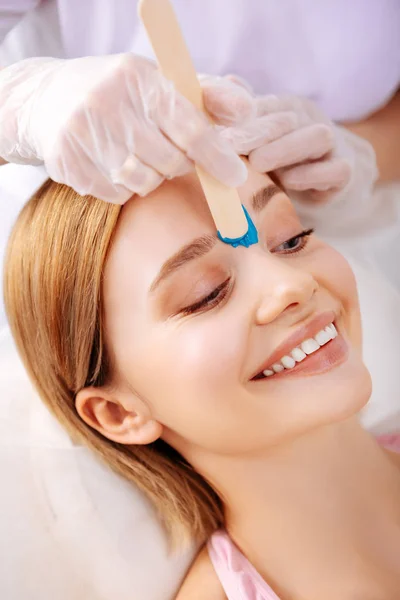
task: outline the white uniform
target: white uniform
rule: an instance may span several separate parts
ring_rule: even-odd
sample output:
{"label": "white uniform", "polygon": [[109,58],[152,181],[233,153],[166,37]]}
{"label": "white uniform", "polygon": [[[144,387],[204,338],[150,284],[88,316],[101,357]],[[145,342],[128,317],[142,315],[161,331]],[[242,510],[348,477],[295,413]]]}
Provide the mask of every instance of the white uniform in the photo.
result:
{"label": "white uniform", "polygon": [[[251,83],[257,93],[288,93],[308,97],[317,102],[327,115],[334,120],[357,120],[386,103],[400,84],[400,3],[396,0],[325,0],[319,2],[307,0],[172,0],[198,71],[211,74],[237,73]],[[43,55],[73,57],[110,54],[129,51],[151,57],[150,45],[137,16],[137,0],[4,0],[0,0],[0,39],[27,14],[27,21],[20,30],[11,35],[12,50],[0,51],[0,61],[14,61],[15,57]]]}

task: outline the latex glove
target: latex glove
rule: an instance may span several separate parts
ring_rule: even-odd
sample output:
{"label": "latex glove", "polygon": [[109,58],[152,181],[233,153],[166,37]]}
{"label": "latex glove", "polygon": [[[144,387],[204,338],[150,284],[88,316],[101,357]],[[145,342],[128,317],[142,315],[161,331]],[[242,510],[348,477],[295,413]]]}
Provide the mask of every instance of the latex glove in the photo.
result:
{"label": "latex glove", "polygon": [[[68,184],[82,195],[89,194],[111,202],[122,203],[135,193],[145,195],[158,186],[164,179],[182,175],[192,169],[194,161],[226,185],[235,186],[245,183],[247,169],[232,147],[210,123],[208,119],[176,91],[171,83],[160,74],[152,61],[130,54],[102,57],[91,57],[68,60],[45,58],[28,59],[15,64],[0,72],[0,156],[7,161],[28,164],[44,164],[50,177],[56,181]],[[240,86],[226,81],[217,107],[228,121],[243,120],[256,113],[251,96]],[[236,92],[225,93],[227,88]],[[218,80],[218,91],[222,83]]]}
{"label": "latex glove", "polygon": [[[332,190],[324,197],[322,191],[318,192],[291,191],[290,196],[296,203],[296,209],[304,225],[315,228],[320,236],[330,239],[345,236],[353,245],[357,235],[362,240],[371,235],[378,230],[388,226],[387,221],[391,212],[387,204],[386,209],[382,210],[383,203],[381,197],[376,193],[375,188],[379,175],[375,153],[372,144],[342,127],[334,126],[337,142],[336,151],[337,155],[344,157],[350,166],[351,176],[347,184],[336,191]],[[315,202],[315,198],[320,201]]]}
{"label": "latex glove", "polygon": [[[284,130],[284,119],[291,119],[283,134],[276,137],[274,141],[265,143],[254,142],[258,135],[255,130],[253,139],[250,134],[249,124],[245,132],[239,127],[226,128],[221,134],[232,143],[238,153],[248,153],[251,166],[261,172],[275,171],[282,184],[288,191],[292,190],[297,192],[297,199],[322,203],[337,197],[347,188],[357,174],[357,162],[362,162],[371,166],[374,173],[374,154],[371,146],[355,136],[350,137],[342,128],[334,125],[311,100],[291,96],[279,97],[270,95],[254,97],[257,117],[253,122],[256,127],[259,120],[281,116],[281,125]],[[243,80],[232,78],[239,84],[243,85],[251,93]]]}

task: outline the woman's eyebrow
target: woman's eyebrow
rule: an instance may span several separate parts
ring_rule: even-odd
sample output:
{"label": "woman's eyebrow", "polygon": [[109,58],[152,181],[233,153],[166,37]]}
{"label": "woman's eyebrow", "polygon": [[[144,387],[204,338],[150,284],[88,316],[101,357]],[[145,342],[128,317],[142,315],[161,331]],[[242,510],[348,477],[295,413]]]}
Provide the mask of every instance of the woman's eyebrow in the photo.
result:
{"label": "woman's eyebrow", "polygon": [[217,235],[205,235],[195,239],[181,248],[163,264],[157,276],[151,285],[150,292],[152,294],[162,281],[163,281],[178,269],[190,261],[202,257],[207,253],[215,246],[217,239]]}
{"label": "woman's eyebrow", "polygon": [[[150,294],[154,293],[159,284],[169,277],[178,269],[192,260],[202,257],[207,253],[215,246],[217,239],[217,235],[204,235],[194,240],[181,248],[163,264],[158,274],[150,287]],[[253,194],[252,203],[253,212],[257,213],[260,212],[276,194],[281,193],[282,189],[272,182],[267,186],[260,189]]]}
{"label": "woman's eyebrow", "polygon": [[275,184],[276,183],[272,183],[267,186],[260,189],[253,194],[252,204],[252,208],[255,213],[261,212],[272,198],[279,193],[284,191]]}

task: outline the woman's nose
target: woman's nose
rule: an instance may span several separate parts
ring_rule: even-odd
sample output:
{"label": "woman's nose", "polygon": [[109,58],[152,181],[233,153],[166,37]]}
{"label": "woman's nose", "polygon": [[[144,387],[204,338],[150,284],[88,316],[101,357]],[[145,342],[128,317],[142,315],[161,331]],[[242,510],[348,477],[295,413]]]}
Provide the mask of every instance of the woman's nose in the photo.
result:
{"label": "woman's nose", "polygon": [[270,257],[269,264],[264,266],[265,272],[261,289],[260,298],[256,313],[256,321],[258,325],[264,325],[273,321],[283,313],[289,309],[294,308],[304,308],[307,304],[311,302],[318,288],[318,283],[311,274],[305,270],[286,264],[280,258]]}

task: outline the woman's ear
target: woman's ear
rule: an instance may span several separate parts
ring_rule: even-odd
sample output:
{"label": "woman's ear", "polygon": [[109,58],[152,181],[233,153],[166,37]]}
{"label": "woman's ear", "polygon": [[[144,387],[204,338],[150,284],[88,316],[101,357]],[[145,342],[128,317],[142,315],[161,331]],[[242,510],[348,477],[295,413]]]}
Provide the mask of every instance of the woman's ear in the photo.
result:
{"label": "woman's ear", "polygon": [[117,394],[104,388],[89,387],[80,391],[77,395],[75,401],[76,410],[83,421],[109,439],[122,444],[131,445],[143,445],[150,444],[162,436],[162,424],[152,419],[148,413],[148,409],[142,400],[132,394],[127,398],[119,398]]}

